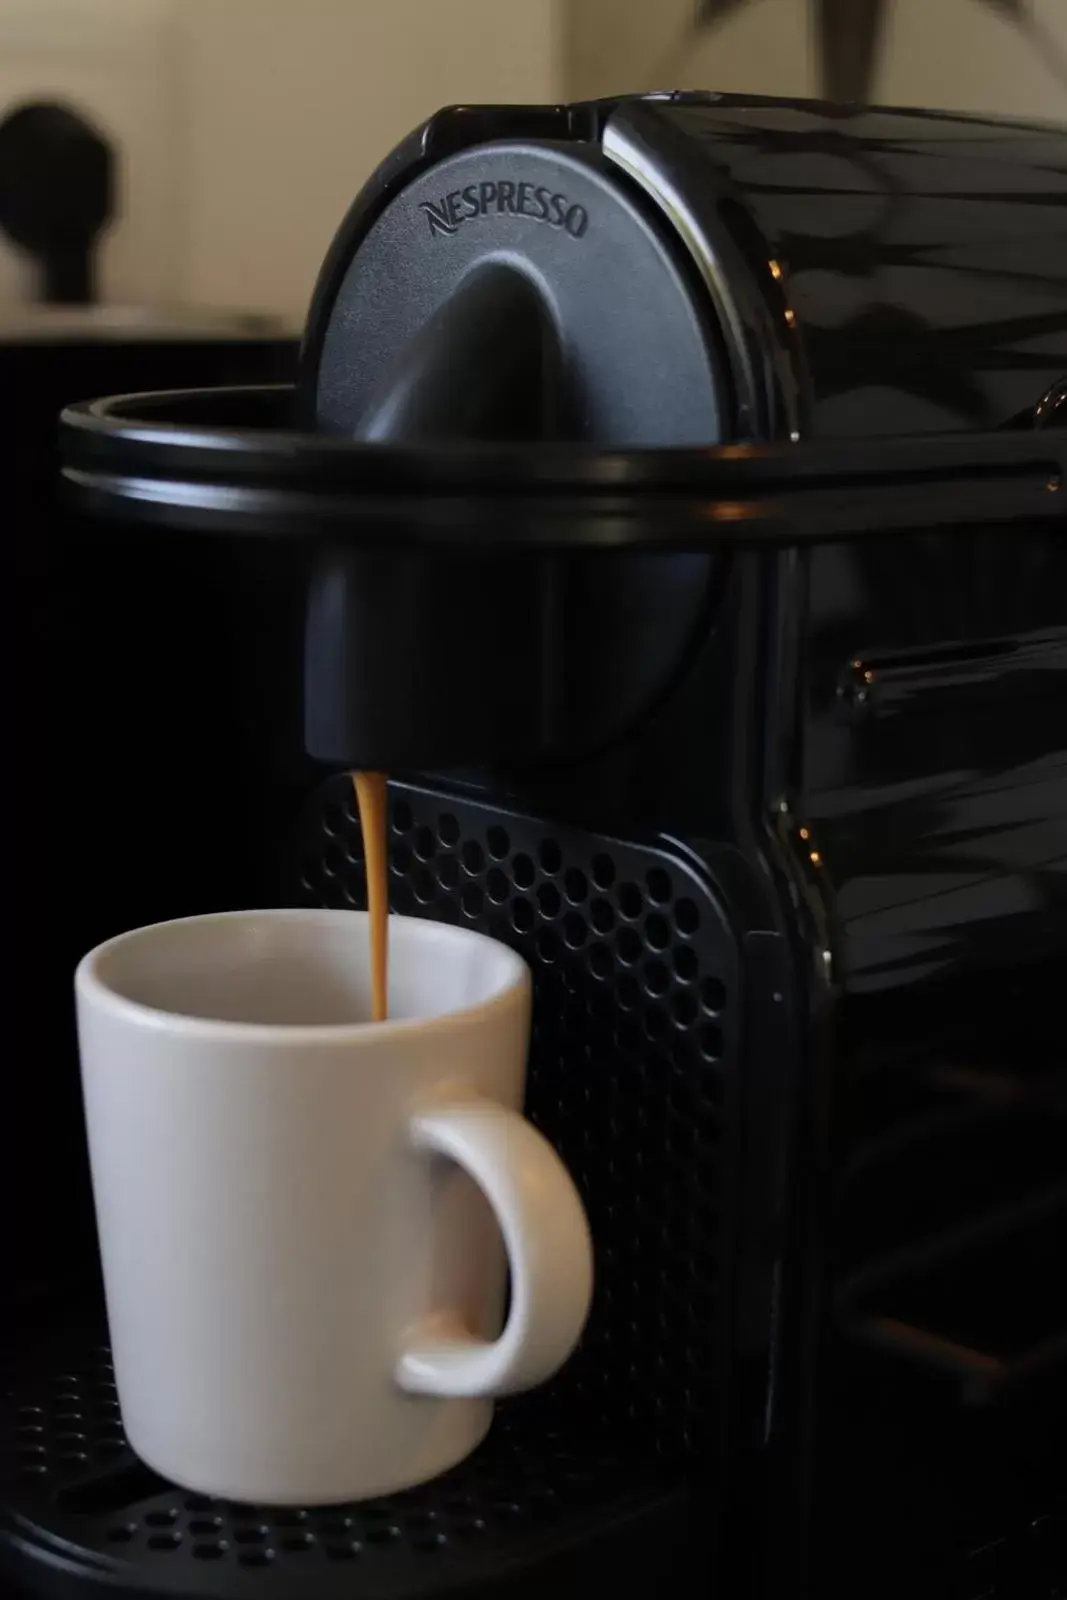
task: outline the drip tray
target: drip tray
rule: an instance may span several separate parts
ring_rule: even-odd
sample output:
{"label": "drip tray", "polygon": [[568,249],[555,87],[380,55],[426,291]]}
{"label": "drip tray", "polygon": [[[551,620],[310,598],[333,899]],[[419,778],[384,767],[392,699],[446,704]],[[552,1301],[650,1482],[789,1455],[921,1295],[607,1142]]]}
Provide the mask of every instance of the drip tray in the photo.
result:
{"label": "drip tray", "polygon": [[102,1583],[125,1594],[220,1596],[396,1596],[474,1592],[480,1597],[543,1595],[548,1584],[616,1583],[624,1593],[681,1575],[690,1496],[683,1485],[657,1477],[655,1463],[596,1443],[579,1418],[568,1426],[534,1397],[501,1406],[488,1440],[467,1462],[431,1484],[385,1500],[329,1508],[275,1509],[189,1494],[160,1478],[140,1462],[126,1444],[103,1324],[94,1321],[64,1332],[17,1367],[5,1391],[0,1448],[0,1568],[28,1594],[69,1594]]}

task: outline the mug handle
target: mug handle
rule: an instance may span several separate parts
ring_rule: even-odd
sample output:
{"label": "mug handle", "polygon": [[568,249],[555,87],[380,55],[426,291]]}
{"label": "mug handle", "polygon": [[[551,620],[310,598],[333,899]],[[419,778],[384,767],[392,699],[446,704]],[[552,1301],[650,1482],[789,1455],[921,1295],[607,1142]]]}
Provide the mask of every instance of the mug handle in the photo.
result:
{"label": "mug handle", "polygon": [[456,1398],[495,1397],[532,1388],[552,1375],[570,1355],[584,1327],[592,1297],[593,1257],[590,1231],[582,1203],[566,1167],[547,1140],[520,1113],[491,1102],[475,1100],[420,1110],[410,1123],[415,1149],[437,1153],[459,1164],[481,1188],[494,1211],[506,1244],[511,1276],[511,1303],[506,1325],[496,1342],[484,1341],[440,1317],[424,1328],[403,1354],[396,1370],[400,1386],[411,1393]]}

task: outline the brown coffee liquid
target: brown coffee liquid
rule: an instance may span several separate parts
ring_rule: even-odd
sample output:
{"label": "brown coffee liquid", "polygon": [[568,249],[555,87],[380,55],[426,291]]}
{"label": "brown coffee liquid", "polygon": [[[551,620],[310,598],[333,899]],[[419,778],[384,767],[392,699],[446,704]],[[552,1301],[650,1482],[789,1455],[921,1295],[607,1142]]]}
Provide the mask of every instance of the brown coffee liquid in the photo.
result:
{"label": "brown coffee liquid", "polygon": [[371,949],[372,1021],[386,1021],[388,1013],[388,914],[387,839],[387,778],[385,774],[372,772],[357,772],[352,774],[361,826],[366,873]]}

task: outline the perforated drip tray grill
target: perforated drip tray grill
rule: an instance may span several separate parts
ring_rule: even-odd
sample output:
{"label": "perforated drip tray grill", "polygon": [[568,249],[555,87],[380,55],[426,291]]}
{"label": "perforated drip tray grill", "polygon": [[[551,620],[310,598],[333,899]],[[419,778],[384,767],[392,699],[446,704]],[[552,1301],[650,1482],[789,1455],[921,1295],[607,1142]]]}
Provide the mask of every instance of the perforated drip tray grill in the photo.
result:
{"label": "perforated drip tray grill", "polygon": [[625,1558],[650,1578],[668,1562],[684,1524],[684,1490],[669,1492],[653,1470],[553,1424],[526,1401],[502,1407],[487,1441],[469,1461],[429,1486],[385,1500],[340,1507],[279,1510],[186,1493],[159,1478],[133,1455],[125,1441],[107,1346],[97,1326],[65,1333],[19,1368],[5,1398],[0,1462],[2,1571],[51,1593],[60,1576],[67,1595],[72,1577],[117,1585],[125,1594],[186,1593],[201,1595],[375,1596],[414,1595],[474,1586],[480,1595],[527,1593],[510,1587],[515,1574],[539,1572],[574,1547],[595,1552],[605,1531],[642,1525],[647,1535]]}
{"label": "perforated drip tray grill", "polygon": [[[527,959],[534,972],[535,1006],[526,1110],[564,1158],[584,1198],[596,1248],[596,1292],[586,1337],[550,1390],[601,1437],[621,1436],[669,1460],[713,1453],[728,1381],[726,1332],[736,1137],[733,1132],[739,1001],[737,948],[719,903],[692,864],[665,848],[608,839],[430,790],[395,785],[391,800],[391,902],[394,910],[470,926],[509,943]],[[303,827],[300,893],[305,902],[345,908],[366,903],[362,846],[350,781],[341,776],[316,793]]]}

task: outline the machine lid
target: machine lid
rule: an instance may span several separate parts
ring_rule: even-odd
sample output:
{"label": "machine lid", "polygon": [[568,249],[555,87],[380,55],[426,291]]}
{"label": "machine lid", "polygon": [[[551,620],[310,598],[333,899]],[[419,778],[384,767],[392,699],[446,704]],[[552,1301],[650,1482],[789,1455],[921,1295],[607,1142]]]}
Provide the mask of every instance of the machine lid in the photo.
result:
{"label": "machine lid", "polygon": [[[500,140],[473,145],[416,173],[356,240],[331,296],[315,304],[305,346],[315,354],[306,378],[315,426],[334,433],[373,439],[475,438],[556,439],[632,448],[710,445],[733,436],[732,396],[718,320],[679,233],[606,159],[597,144]],[[394,391],[422,384],[439,392],[441,404],[422,408],[413,431],[411,412],[382,431]],[[475,390],[484,400],[457,416]]]}

